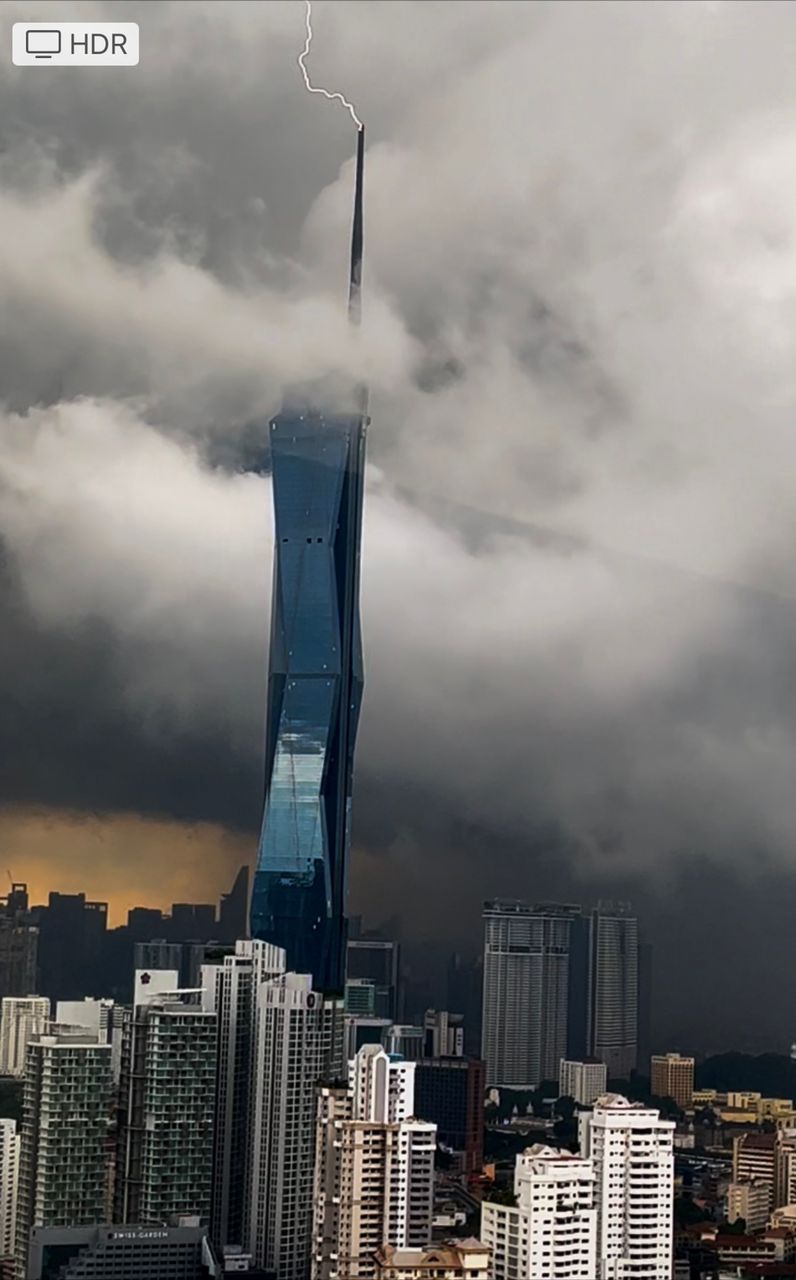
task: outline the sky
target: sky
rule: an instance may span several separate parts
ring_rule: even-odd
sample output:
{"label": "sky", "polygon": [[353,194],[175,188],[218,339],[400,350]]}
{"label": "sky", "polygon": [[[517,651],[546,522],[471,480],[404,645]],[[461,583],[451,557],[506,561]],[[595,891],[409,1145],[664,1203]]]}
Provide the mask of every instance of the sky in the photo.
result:
{"label": "sky", "polygon": [[352,907],[374,925],[392,918],[415,954],[477,953],[485,897],[632,900],[655,950],[654,1032],[659,1048],[785,1050],[796,1037],[796,972],[789,947],[796,902],[796,480],[796,6],[776,3],[316,0],[308,68],[317,82],[347,94],[367,126],[365,320],[360,334],[348,331],[344,309],[355,131],[343,107],[305,92],[296,62],[305,34],[301,2],[7,3],[0,12],[6,50],[13,20],[138,20],[142,54],[138,68],[15,68],[0,60],[0,838],[13,879],[107,898],[117,923],[130,904],[215,899],[255,849],[260,812],[272,540],[266,421],[297,380],[367,375],[371,397],[362,581],[366,688],[356,767]]}

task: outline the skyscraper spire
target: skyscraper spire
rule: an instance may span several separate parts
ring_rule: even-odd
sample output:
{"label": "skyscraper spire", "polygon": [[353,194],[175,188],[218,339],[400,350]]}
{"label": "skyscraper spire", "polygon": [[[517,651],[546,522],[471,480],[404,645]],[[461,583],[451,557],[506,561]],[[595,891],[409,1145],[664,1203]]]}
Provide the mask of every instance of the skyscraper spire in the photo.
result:
{"label": "skyscraper spire", "polygon": [[358,328],[361,324],[361,296],[363,245],[363,189],[364,167],[364,143],[365,133],[363,125],[357,134],[356,173],[351,248],[348,311],[350,323]]}

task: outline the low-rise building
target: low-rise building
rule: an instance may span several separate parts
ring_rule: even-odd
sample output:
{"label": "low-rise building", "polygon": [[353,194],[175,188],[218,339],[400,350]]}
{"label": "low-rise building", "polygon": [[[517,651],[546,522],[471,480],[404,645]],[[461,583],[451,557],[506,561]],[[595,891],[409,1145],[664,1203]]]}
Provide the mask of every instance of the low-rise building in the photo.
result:
{"label": "low-rise building", "polygon": [[479,1240],[469,1238],[461,1240],[452,1240],[424,1249],[400,1249],[387,1245],[378,1250],[375,1256],[375,1280],[436,1280],[492,1280],[489,1248]]}

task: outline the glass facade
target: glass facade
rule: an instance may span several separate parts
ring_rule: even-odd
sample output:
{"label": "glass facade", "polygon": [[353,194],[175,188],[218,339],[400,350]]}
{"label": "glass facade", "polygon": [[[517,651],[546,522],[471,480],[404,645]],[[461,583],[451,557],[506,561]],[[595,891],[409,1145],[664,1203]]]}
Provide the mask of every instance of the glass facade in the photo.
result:
{"label": "glass facade", "polygon": [[359,606],[359,576],[365,437],[364,418],[283,412],[270,424],[275,518],[275,550],[266,739],[266,796],[251,908],[251,936],[285,948],[289,970],[312,974],[315,990],[343,994],[345,975],[347,878],[354,746],[363,686],[363,674]]}

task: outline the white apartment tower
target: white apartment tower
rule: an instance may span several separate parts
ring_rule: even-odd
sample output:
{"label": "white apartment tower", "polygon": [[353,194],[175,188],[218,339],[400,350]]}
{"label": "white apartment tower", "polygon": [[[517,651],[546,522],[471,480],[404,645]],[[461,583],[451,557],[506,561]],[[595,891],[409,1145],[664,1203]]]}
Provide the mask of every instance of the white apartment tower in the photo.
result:
{"label": "white apartment tower", "polygon": [[431,1236],[436,1125],[413,1118],[415,1063],[389,1057],[379,1045],[365,1045],[349,1065],[348,1085],[324,1086],[319,1092],[315,1175],[312,1280],[360,1280],[377,1275],[376,1251],[385,1244],[398,1249],[424,1248]]}
{"label": "white apartment tower", "polygon": [[18,1280],[25,1278],[30,1230],[33,1226],[78,1226],[109,1221],[110,1152],[109,1143],[113,1089],[110,1045],[98,1043],[95,1037],[81,1029],[55,1027],[50,1034],[39,1036],[29,1043],[25,1065],[17,1205],[15,1254]]}
{"label": "white apartment tower", "polygon": [[3,997],[0,1009],[0,1075],[20,1077],[24,1075],[27,1045],[33,1038],[47,1031],[49,1025],[51,1008],[49,998],[40,996]]}
{"label": "white apartment tower", "polygon": [[596,1280],[597,1215],[595,1205],[595,1174],[592,1161],[541,1145],[535,1145],[516,1157],[515,1184],[516,1205],[510,1206],[487,1201],[481,1205],[481,1241],[492,1249],[492,1280],[588,1280]]}
{"label": "white apartment tower", "polygon": [[277,1280],[305,1280],[310,1269],[317,1088],[335,1054],[335,1031],[341,1027],[340,1005],[313,991],[311,975],[288,973],[260,985],[257,996],[254,1065],[256,1084],[252,1117],[248,1247],[257,1265],[273,1273]]}
{"label": "white apartment tower", "polygon": [[[209,1220],[212,1165],[212,1139],[216,1061],[216,1015],[191,1001],[191,994],[178,991],[178,974],[172,970],[153,973],[136,972],[133,1014],[125,1028],[119,1097],[119,1127],[114,1220],[120,1223],[159,1224],[181,1215],[197,1216],[203,1223]],[[150,994],[152,984],[161,987]]]}
{"label": "white apartment tower", "polygon": [[559,1073],[559,1096],[570,1097],[577,1103],[584,1106],[591,1106],[598,1097],[606,1092],[607,1084],[607,1069],[604,1063],[591,1059],[580,1061],[561,1059]]}
{"label": "white apartment tower", "polygon": [[261,984],[283,974],[285,967],[285,950],[265,942],[256,940],[237,940],[234,953],[220,952],[218,959],[202,966],[203,1007],[215,1014],[217,1029],[217,1068],[214,1119],[212,1197],[210,1222],[212,1239],[218,1246],[241,1245],[250,1238],[248,1220],[250,1186],[251,1134],[255,1087],[255,1019],[258,990]]}
{"label": "white apartment tower", "polygon": [[0,1121],[0,1260],[12,1258],[14,1253],[17,1201],[19,1154],[20,1141],[15,1120],[3,1117]]}
{"label": "white apartment tower", "polygon": [[596,1182],[597,1230],[597,1255],[595,1275],[599,1280],[671,1280],[673,1261],[673,1202],[674,1198],[673,1121],[661,1120],[658,1111],[610,1093],[598,1099],[592,1112],[582,1112],[579,1117],[580,1154],[593,1162]]}

